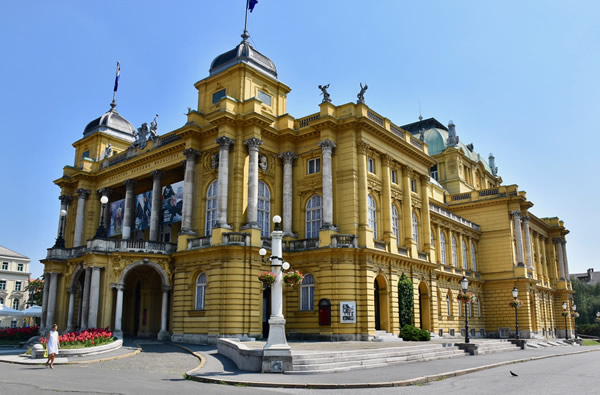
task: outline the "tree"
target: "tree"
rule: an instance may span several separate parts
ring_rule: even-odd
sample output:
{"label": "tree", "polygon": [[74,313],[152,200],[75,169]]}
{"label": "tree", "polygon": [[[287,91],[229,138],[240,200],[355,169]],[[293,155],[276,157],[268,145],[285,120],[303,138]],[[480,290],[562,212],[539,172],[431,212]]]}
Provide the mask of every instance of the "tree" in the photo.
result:
{"label": "tree", "polygon": [[400,325],[401,328],[407,325],[412,325],[413,321],[413,314],[414,294],[412,281],[408,278],[403,273],[399,281],[398,286],[399,311]]}
{"label": "tree", "polygon": [[29,304],[41,306],[42,305],[43,297],[44,281],[44,277],[42,274],[41,278],[37,279],[31,280],[25,289],[25,291],[29,293]]}
{"label": "tree", "polygon": [[577,311],[581,316],[575,320],[578,325],[587,324],[595,324],[596,312],[600,311],[600,283],[593,285],[589,285],[582,281],[572,277],[571,280],[574,293],[574,302],[577,307]]}

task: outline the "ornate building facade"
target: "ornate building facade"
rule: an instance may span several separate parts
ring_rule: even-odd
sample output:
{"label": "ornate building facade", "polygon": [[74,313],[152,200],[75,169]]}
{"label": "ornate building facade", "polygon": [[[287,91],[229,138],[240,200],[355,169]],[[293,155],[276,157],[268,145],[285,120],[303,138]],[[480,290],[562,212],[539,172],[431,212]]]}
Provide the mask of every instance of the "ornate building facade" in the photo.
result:
{"label": "ornate building facade", "polygon": [[[136,129],[117,112],[114,101],[109,111],[86,126],[82,138],[75,142],[75,160],[55,182],[61,190],[58,238],[44,261],[46,278],[42,322],[44,328],[56,322],[62,330],[109,326],[122,335],[151,336],[189,342],[213,342],[222,336],[257,337],[266,335],[271,293],[256,277],[270,267],[258,255],[259,248],[270,248],[271,217],[281,215],[284,235],[284,258],[305,275],[301,285],[284,289],[284,306],[288,337],[334,340],[371,339],[381,332],[400,333],[398,281],[403,274],[414,283],[414,324],[441,336],[461,336],[465,314],[469,314],[473,336],[508,337],[516,332],[510,292],[516,286],[523,304],[518,313],[521,337],[555,337],[572,330],[573,321],[560,318],[562,301],[572,301],[565,245],[566,228],[558,218],[538,218],[530,210],[533,205],[515,185],[503,185],[491,155],[488,161],[460,142],[453,122],[447,127],[432,119],[399,126],[364,104],[364,86],[357,103],[333,105],[325,86],[318,112],[297,119],[287,113],[286,100],[290,88],[278,80],[275,64],[248,44],[246,33],[240,45],[214,59],[208,76],[195,84],[198,94],[197,109],[189,109],[184,126],[159,135],[156,122]],[[456,299],[462,277],[466,277],[476,300],[465,310]],[[349,319],[340,306],[353,309]]]}
{"label": "ornate building facade", "polygon": [[[25,290],[29,284],[30,274],[29,269],[30,259],[19,253],[2,246],[0,246],[0,305],[16,310],[23,310],[28,307],[29,293]],[[26,319],[22,317],[13,317],[0,315],[0,328],[11,327],[22,327]]]}

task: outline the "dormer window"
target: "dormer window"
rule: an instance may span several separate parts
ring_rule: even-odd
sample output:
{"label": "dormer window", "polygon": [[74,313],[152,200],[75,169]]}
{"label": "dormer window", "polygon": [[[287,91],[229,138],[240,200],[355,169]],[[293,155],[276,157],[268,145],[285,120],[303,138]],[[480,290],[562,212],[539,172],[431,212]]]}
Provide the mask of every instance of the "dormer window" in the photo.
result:
{"label": "dormer window", "polygon": [[271,106],[271,96],[264,92],[260,90],[259,90],[257,95],[258,99],[266,105],[269,106]]}
{"label": "dormer window", "polygon": [[218,91],[213,94],[212,101],[213,104],[217,104],[220,100],[226,96],[226,91],[227,90],[223,89],[219,91]]}
{"label": "dormer window", "polygon": [[90,151],[88,150],[84,152],[83,151],[82,158],[89,158],[90,156]]}

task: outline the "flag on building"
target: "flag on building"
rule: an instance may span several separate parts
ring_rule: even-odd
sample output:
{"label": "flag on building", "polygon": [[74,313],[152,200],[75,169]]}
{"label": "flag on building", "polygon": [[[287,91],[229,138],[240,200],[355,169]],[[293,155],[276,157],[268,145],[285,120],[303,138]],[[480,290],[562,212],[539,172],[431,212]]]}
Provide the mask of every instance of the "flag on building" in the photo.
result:
{"label": "flag on building", "polygon": [[118,84],[120,75],[120,64],[121,63],[117,62],[117,67],[115,81],[114,88],[114,92],[116,92],[118,88]]}
{"label": "flag on building", "polygon": [[248,6],[250,11],[251,13],[258,2],[258,0],[249,0]]}

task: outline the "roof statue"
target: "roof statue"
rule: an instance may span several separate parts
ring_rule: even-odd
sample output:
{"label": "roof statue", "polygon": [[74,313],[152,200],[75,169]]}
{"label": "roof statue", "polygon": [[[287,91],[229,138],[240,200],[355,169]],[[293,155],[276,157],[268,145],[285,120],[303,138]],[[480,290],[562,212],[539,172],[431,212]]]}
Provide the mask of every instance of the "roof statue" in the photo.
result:
{"label": "roof statue", "polygon": [[357,95],[358,101],[357,99],[357,104],[363,104],[365,103],[364,98],[364,94],[368,88],[368,86],[365,82],[364,88],[361,82],[360,84],[361,89],[360,91]]}
{"label": "roof statue", "polygon": [[498,169],[495,165],[495,158],[493,154],[494,153],[490,153],[488,158],[489,160],[489,165],[491,169],[492,174],[496,177],[498,173]]}
{"label": "roof statue", "polygon": [[327,89],[329,88],[330,84],[326,84],[328,85],[318,85],[318,88],[322,91],[321,95],[323,95],[323,98],[322,103],[327,103],[331,102],[330,94],[328,93]]}
{"label": "roof statue", "polygon": [[153,142],[154,143],[158,139],[157,126],[157,122],[158,114],[155,114],[155,116],[150,126],[150,138]]}
{"label": "roof statue", "polygon": [[450,119],[448,126],[448,134],[447,145],[450,147],[455,147],[457,146],[459,142],[459,138],[456,134],[455,126],[454,122]]}
{"label": "roof statue", "polygon": [[112,146],[110,142],[105,149],[104,158],[105,159],[111,156],[112,152]]}

